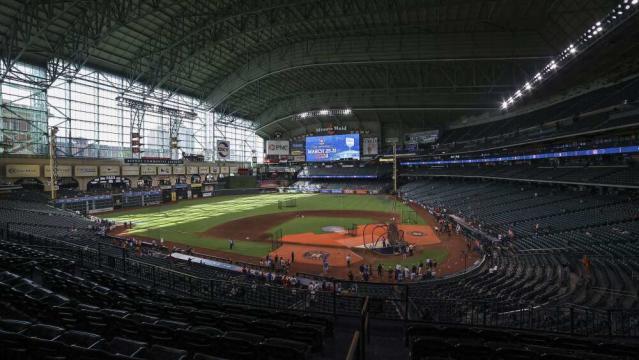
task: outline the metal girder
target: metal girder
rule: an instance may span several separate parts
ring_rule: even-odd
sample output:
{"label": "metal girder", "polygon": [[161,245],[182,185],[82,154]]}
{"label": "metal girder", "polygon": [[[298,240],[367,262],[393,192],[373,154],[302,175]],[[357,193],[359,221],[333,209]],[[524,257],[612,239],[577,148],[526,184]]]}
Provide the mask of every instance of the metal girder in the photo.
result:
{"label": "metal girder", "polygon": [[129,65],[133,81],[143,78],[149,83],[149,91],[162,86],[173,77],[180,75],[190,77],[197,66],[194,60],[198,57],[211,51],[213,47],[238,35],[246,35],[250,23],[259,23],[263,19],[271,19],[267,22],[272,25],[274,11],[281,11],[303,4],[317,2],[317,0],[290,0],[265,6],[264,0],[250,0],[238,3],[234,2],[228,2],[222,7],[209,12],[202,10],[202,2],[198,1],[186,2],[181,8],[181,13],[177,16],[171,17],[169,24],[160,28],[151,41],[132,61]]}
{"label": "metal girder", "polygon": [[[499,60],[492,59],[481,61],[460,61],[384,64],[375,64],[363,66],[346,65],[307,69],[300,69],[276,75],[263,82],[257,82],[237,93],[222,106],[237,109],[242,114],[258,114],[266,107],[285,99],[293,94],[300,95],[308,93],[330,92],[335,91],[345,94],[367,90],[379,92],[385,91],[390,94],[418,92],[490,92],[497,93],[513,89],[545,63],[546,59],[524,62],[513,60]],[[258,94],[253,90],[259,90]]]}
{"label": "metal girder", "polygon": [[459,34],[433,34],[350,37],[339,39],[331,38],[300,42],[276,49],[249,60],[219,83],[206,98],[212,109],[216,108],[231,96],[252,83],[276,74],[296,69],[348,64],[357,65],[388,63],[499,60],[536,60],[549,58],[548,48],[536,33],[463,33]]}
{"label": "metal girder", "polygon": [[350,107],[354,112],[361,111],[391,110],[398,111],[409,111],[413,110],[426,111],[477,111],[482,110],[487,111],[496,109],[498,106],[491,106],[494,102],[494,94],[479,92],[434,93],[430,92],[418,93],[414,92],[393,94],[389,96],[386,91],[379,91],[372,89],[357,91],[350,90],[346,93],[338,91],[329,92],[309,93],[291,97],[277,103],[257,116],[256,121],[259,125],[256,130],[263,131],[268,127],[290,118],[301,111],[326,107],[331,108]]}
{"label": "metal girder", "polygon": [[[79,0],[64,2],[25,0],[8,32],[1,36],[1,55],[5,70],[0,77],[0,83],[12,72],[15,64],[24,59],[44,60],[48,63],[46,80],[36,84],[46,88],[62,76],[73,78],[90,57],[91,53],[103,40],[126,24],[146,14],[142,9],[142,5],[147,3],[157,7],[157,0],[117,0],[105,1]],[[67,21],[68,26],[58,37],[51,31],[51,27],[59,27],[61,21]],[[35,84],[30,78],[21,78],[23,82]]]}

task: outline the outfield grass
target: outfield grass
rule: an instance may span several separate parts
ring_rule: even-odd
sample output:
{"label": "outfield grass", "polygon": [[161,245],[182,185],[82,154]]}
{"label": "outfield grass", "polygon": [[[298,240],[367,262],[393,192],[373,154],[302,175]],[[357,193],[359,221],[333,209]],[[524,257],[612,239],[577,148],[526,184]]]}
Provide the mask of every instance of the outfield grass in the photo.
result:
{"label": "outfield grass", "polygon": [[[235,219],[285,211],[327,210],[359,210],[393,212],[393,201],[386,196],[310,194],[261,194],[257,195],[227,196],[195,200],[105,214],[100,215],[104,218],[120,222],[133,222],[135,226],[130,232],[133,236],[138,235],[157,239],[162,238],[191,246],[228,251],[228,243],[226,239],[219,239],[197,235],[213,227]],[[271,250],[270,243],[250,241],[236,241],[233,253],[253,256],[264,256]],[[292,222],[289,226],[299,232],[312,232],[317,231],[315,227],[318,222],[311,221],[303,226]],[[280,210],[277,207],[278,200],[296,199],[297,207]],[[411,209],[397,201],[397,213]],[[332,218],[331,225],[338,225],[339,218]],[[352,220],[348,220],[348,226],[352,225]],[[423,219],[418,218],[419,223],[423,223]]]}
{"label": "outfield grass", "polygon": [[306,217],[293,219],[271,229],[272,232],[281,228],[284,234],[293,234],[309,232],[316,234],[326,233],[321,228],[328,226],[340,226],[347,230],[354,224],[368,224],[377,222],[373,219],[369,218],[357,218],[353,217],[345,218],[331,217],[307,216]]}

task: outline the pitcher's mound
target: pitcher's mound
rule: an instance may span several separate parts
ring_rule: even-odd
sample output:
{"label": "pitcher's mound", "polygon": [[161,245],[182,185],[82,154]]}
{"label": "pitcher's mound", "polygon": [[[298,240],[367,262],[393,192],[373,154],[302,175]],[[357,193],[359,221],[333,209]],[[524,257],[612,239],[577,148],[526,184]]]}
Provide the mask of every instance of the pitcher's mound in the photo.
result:
{"label": "pitcher's mound", "polygon": [[344,227],[340,226],[325,226],[321,228],[322,231],[326,233],[345,233],[346,231]]}

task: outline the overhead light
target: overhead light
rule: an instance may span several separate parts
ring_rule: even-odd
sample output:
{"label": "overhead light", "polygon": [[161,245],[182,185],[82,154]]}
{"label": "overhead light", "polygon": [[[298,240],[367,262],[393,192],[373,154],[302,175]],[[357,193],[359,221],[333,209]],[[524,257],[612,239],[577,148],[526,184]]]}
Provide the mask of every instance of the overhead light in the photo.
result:
{"label": "overhead light", "polygon": [[328,115],[329,113],[329,111],[327,110],[322,110],[318,113],[321,115]]}
{"label": "overhead light", "polygon": [[308,113],[306,112],[304,112],[300,114],[301,119],[302,118],[306,118],[308,115]]}
{"label": "overhead light", "polygon": [[347,115],[351,114],[351,109],[345,109],[344,112],[345,115]]}
{"label": "overhead light", "polygon": [[[639,0],[621,0],[616,7],[614,7],[601,19],[589,27],[577,38],[575,43],[571,44],[566,48],[554,57],[534,77],[524,84],[522,88],[518,89],[506,100],[501,102],[501,108],[506,110],[517,99],[526,95],[526,91],[530,91],[533,86],[531,83],[538,84],[546,78],[546,74],[551,74],[558,69],[560,64],[567,60],[572,55],[577,56],[579,52],[585,50],[591,41],[601,37],[604,32],[611,28],[621,19],[627,19],[637,11],[639,7],[633,7],[639,4]],[[604,24],[611,24],[609,26]]]}

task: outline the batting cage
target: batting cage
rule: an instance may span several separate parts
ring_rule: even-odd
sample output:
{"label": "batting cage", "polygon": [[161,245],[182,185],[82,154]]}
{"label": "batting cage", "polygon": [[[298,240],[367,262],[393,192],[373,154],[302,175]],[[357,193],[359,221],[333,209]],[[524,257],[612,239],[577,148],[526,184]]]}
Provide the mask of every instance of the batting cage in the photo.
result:
{"label": "batting cage", "polygon": [[275,231],[271,234],[272,246],[272,250],[274,250],[278,248],[282,245],[283,231],[281,228]]}
{"label": "batting cage", "polygon": [[290,208],[294,208],[297,207],[297,203],[296,199],[288,199],[284,200],[278,200],[278,209]]}

